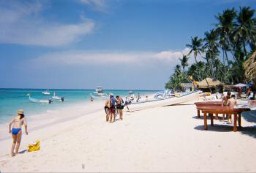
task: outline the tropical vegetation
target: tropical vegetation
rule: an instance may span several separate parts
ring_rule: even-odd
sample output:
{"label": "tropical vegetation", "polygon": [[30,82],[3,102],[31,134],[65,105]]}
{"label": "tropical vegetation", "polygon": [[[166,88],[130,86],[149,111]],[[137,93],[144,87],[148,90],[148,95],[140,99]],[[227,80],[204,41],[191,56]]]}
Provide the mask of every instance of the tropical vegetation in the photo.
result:
{"label": "tropical vegetation", "polygon": [[[194,81],[200,81],[208,77],[218,80],[226,84],[247,83],[253,80],[253,75],[250,76],[246,75],[246,71],[249,71],[248,68],[255,70],[256,66],[250,65],[253,61],[255,65],[255,57],[250,61],[248,60],[256,49],[256,23],[255,10],[248,7],[241,7],[237,10],[233,9],[227,9],[215,16],[217,21],[214,28],[204,33],[204,38],[200,38],[197,36],[191,38],[191,42],[185,46],[190,50],[187,55],[183,55],[180,59],[180,62],[176,66],[174,71],[169,80],[166,84],[165,88],[177,90],[181,88],[181,83],[184,83]],[[189,65],[188,61],[192,56],[195,63]]]}

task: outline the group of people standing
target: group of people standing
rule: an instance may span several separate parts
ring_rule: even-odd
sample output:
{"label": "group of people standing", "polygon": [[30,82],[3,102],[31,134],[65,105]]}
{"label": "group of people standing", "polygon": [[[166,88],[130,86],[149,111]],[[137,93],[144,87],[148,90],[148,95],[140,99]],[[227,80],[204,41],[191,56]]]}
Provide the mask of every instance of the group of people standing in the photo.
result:
{"label": "group of people standing", "polygon": [[119,119],[122,120],[123,120],[123,110],[125,106],[126,106],[129,111],[128,104],[127,102],[123,102],[125,101],[119,96],[118,95],[115,97],[112,95],[110,95],[109,99],[106,100],[104,108],[106,115],[106,121],[112,123],[116,120],[116,116],[117,114],[119,115]]}

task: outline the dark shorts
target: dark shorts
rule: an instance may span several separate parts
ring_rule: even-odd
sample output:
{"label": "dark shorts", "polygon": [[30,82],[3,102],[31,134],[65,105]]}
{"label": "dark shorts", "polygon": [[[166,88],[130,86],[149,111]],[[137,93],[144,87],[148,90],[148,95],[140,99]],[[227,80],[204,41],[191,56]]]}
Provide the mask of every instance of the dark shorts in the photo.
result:
{"label": "dark shorts", "polygon": [[120,104],[121,105],[117,105],[117,109],[123,109],[124,107],[124,106]]}
{"label": "dark shorts", "polygon": [[104,108],[106,114],[109,114],[110,112],[110,108],[106,106]]}

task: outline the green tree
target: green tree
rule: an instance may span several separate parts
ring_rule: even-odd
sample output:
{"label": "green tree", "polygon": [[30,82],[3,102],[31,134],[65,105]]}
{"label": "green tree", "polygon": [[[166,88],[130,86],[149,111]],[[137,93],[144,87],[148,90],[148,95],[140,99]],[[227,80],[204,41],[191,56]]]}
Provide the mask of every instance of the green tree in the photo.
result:
{"label": "green tree", "polygon": [[255,36],[256,30],[255,23],[256,19],[254,17],[254,10],[253,10],[249,7],[245,7],[241,8],[240,6],[240,10],[239,13],[237,17],[237,23],[235,24],[234,37],[234,42],[238,44],[239,46],[241,43],[244,56],[247,57],[247,52],[246,45],[255,43]]}
{"label": "green tree", "polygon": [[217,25],[216,26],[216,31],[219,36],[219,43],[221,47],[223,54],[223,62],[225,66],[225,62],[229,63],[227,52],[231,49],[230,42],[230,36],[232,35],[233,29],[235,22],[236,12],[234,8],[230,9],[228,9],[223,11],[223,13],[217,15],[216,18],[218,21]]}
{"label": "green tree", "polygon": [[188,54],[188,56],[192,53],[193,53],[195,60],[196,63],[198,63],[197,58],[198,54],[204,53],[202,52],[204,51],[202,45],[203,47],[203,41],[200,37],[199,39],[196,35],[196,37],[192,37],[191,40],[191,44],[187,44],[186,47],[190,48],[190,50]]}
{"label": "green tree", "polygon": [[186,67],[188,66],[188,60],[189,58],[185,55],[183,55],[183,57],[179,59],[182,67],[184,73]]}

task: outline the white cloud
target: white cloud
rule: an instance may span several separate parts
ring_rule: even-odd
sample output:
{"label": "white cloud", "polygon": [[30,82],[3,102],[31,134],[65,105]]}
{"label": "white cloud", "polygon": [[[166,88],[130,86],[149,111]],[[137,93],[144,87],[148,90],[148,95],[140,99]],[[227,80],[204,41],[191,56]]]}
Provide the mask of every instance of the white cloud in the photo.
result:
{"label": "white cloud", "polygon": [[37,58],[33,60],[33,64],[44,64],[48,66],[55,65],[67,65],[65,66],[73,65],[71,66],[80,65],[100,65],[119,64],[134,65],[134,64],[138,65],[161,63],[169,66],[171,63],[176,65],[178,63],[178,58],[181,58],[184,52],[187,52],[187,49],[180,51],[173,51],[151,52],[105,52],[99,51],[95,52],[77,51],[70,51],[58,52],[45,55]]}
{"label": "white cloud", "polygon": [[33,25],[29,24],[25,24],[25,23],[18,27],[13,26],[13,27],[8,29],[7,26],[0,36],[0,42],[5,43],[11,43],[27,45],[53,46],[58,46],[68,44],[73,42],[77,40],[82,36],[88,34],[92,31],[94,27],[94,23],[92,22],[85,22],[85,23],[66,25],[57,24],[53,25],[53,24],[47,26],[42,24]]}
{"label": "white cloud", "polygon": [[47,21],[39,16],[43,9],[43,5],[37,2],[25,3],[23,4],[18,1],[13,1],[16,3],[1,3],[0,10],[0,43],[10,43],[26,45],[52,46],[59,46],[69,44],[78,40],[83,36],[90,34],[93,30],[95,25],[93,21],[89,20],[85,21],[75,24],[63,24]]}
{"label": "white cloud", "polygon": [[178,60],[178,59],[183,57],[183,55],[187,55],[189,51],[189,49],[187,48],[183,49],[185,50],[179,51],[174,51],[170,50],[166,51],[162,51],[156,54],[155,56],[160,59],[162,60],[169,61]]}
{"label": "white cloud", "polygon": [[104,12],[106,9],[106,0],[79,0],[84,4],[89,5],[93,7],[95,10]]}

